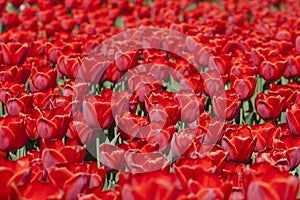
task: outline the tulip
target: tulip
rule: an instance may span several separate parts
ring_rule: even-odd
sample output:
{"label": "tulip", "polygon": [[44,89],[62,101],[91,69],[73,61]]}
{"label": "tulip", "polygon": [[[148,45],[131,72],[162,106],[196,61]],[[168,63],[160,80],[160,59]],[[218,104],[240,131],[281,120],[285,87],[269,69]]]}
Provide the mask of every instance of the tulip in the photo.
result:
{"label": "tulip", "polygon": [[37,68],[33,68],[30,77],[30,87],[31,91],[41,91],[50,89],[55,87],[56,84],[57,72],[55,68],[45,66],[43,67]]}
{"label": "tulip", "polygon": [[84,101],[83,102],[83,111],[84,117],[90,127],[96,128],[107,129],[110,127],[114,120],[112,110],[111,104],[112,98],[112,91],[108,89],[107,90],[103,90],[100,95],[96,96],[88,95],[86,96]]}
{"label": "tulip", "polygon": [[256,79],[254,75],[242,74],[240,75],[230,75],[230,85],[231,89],[235,90],[240,96],[241,97],[241,101],[249,100],[253,95],[255,91],[256,85]]}
{"label": "tulip", "polygon": [[239,162],[244,163],[248,162],[251,157],[251,156],[256,144],[257,136],[252,135],[250,127],[247,125],[231,125],[225,132],[225,133],[222,140],[222,147],[229,152],[228,160],[235,162]]}
{"label": "tulip", "polygon": [[300,106],[297,104],[293,104],[289,106],[286,112],[286,118],[289,129],[293,135],[298,136],[300,136]]}
{"label": "tulip", "polygon": [[37,108],[33,109],[29,114],[25,120],[26,127],[26,131],[29,137],[32,138],[37,139],[42,138],[46,139],[55,138],[60,138],[64,137],[67,131],[68,125],[70,121],[70,113],[65,113],[63,108],[59,107],[51,110],[45,109],[47,110],[41,110]]}
{"label": "tulip", "polygon": [[166,125],[174,125],[180,118],[180,105],[178,101],[175,97],[175,94],[171,92],[157,90],[157,91],[152,92],[149,96],[146,96],[145,101],[145,103],[146,109],[149,114],[150,121],[155,121],[163,123]]}
{"label": "tulip", "polygon": [[284,103],[285,98],[280,96],[279,94],[273,93],[266,94],[262,93],[258,93],[255,99],[255,107],[258,114],[263,120],[274,120],[278,118],[283,109]]}
{"label": "tulip", "polygon": [[29,50],[29,45],[26,43],[23,44],[19,43],[13,43],[3,44],[4,43],[0,44],[2,48],[2,52],[4,61],[7,65],[21,65],[26,61]]}
{"label": "tulip", "polygon": [[25,131],[24,118],[20,116],[14,116],[8,115],[8,116],[0,118],[0,136],[2,139],[2,141],[0,145],[0,150],[5,152],[10,151],[14,151],[20,148],[25,145],[28,139],[28,138]]}
{"label": "tulip", "polygon": [[213,97],[213,101],[212,103],[214,111],[214,112],[216,115],[216,116],[227,120],[230,121],[235,118],[238,114],[241,107],[240,95],[239,95],[233,90],[227,90],[227,91],[219,96]]}

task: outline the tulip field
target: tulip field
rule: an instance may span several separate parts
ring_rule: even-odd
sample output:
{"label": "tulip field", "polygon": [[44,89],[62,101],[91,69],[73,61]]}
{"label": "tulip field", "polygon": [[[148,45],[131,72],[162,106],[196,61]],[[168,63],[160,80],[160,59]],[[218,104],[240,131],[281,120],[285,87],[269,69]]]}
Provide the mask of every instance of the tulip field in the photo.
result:
{"label": "tulip field", "polygon": [[174,200],[300,200],[300,2],[296,0],[98,0],[0,0],[0,200]]}

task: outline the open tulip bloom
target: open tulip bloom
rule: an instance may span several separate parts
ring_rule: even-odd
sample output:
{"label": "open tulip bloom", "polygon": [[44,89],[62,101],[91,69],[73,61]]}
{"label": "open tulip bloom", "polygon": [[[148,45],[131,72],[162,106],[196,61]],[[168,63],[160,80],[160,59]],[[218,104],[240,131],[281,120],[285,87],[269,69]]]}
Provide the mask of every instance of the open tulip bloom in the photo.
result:
{"label": "open tulip bloom", "polygon": [[300,6],[298,0],[214,0],[210,1],[186,0],[0,0],[0,200],[15,200],[19,199],[36,200],[48,199],[67,200],[133,200],[189,199],[194,200],[293,200],[300,199],[300,19]]}

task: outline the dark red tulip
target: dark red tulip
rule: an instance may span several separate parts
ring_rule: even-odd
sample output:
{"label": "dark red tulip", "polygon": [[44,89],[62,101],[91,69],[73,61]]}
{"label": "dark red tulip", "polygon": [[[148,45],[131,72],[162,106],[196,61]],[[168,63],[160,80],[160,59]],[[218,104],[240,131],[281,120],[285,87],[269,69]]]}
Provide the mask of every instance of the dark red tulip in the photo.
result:
{"label": "dark red tulip", "polygon": [[15,42],[17,43],[9,43],[5,44],[3,43],[1,44],[3,57],[4,61],[7,65],[21,65],[26,61],[29,50],[29,45],[26,43],[23,44],[19,43]]}
{"label": "dark red tulip", "polygon": [[216,115],[216,116],[227,120],[230,121],[235,118],[238,114],[240,110],[241,106],[240,95],[236,92],[233,90],[227,90],[227,91],[219,96],[217,96],[213,97],[212,105],[213,105],[214,112]]}
{"label": "dark red tulip", "polygon": [[222,142],[222,147],[229,152],[229,157],[227,158],[231,161],[245,163],[251,158],[251,156],[256,144],[257,136],[253,136],[251,130],[251,128],[247,125],[230,125],[226,130],[223,137]]}
{"label": "dark red tulip", "polygon": [[230,75],[230,79],[229,77],[230,83],[230,88],[236,91],[240,96],[242,101],[249,100],[253,95],[255,91],[256,87],[256,78],[254,75],[242,74],[240,75]]}
{"label": "dark red tulip", "polygon": [[0,145],[0,150],[5,152],[10,151],[14,151],[20,148],[26,144],[28,138],[27,135],[25,131],[24,118],[19,116],[14,116],[8,115],[8,116],[0,118],[0,136],[2,139],[2,141]]}
{"label": "dark red tulip", "polygon": [[286,114],[286,118],[289,129],[293,135],[298,136],[300,136],[300,108],[299,104],[298,104],[294,103],[296,104],[291,104],[287,109]]}
{"label": "dark red tulip", "polygon": [[114,119],[113,116],[111,104],[112,100],[112,90],[106,89],[101,92],[101,94],[96,96],[90,95],[85,96],[85,100],[83,102],[83,111],[84,117],[90,127],[105,129],[108,129],[111,125],[112,124]]}
{"label": "dark red tulip", "polygon": [[56,69],[49,66],[42,66],[44,67],[34,68],[33,67],[30,77],[30,87],[31,91],[41,91],[50,89],[55,87],[56,83],[57,73]]}
{"label": "dark red tulip", "polygon": [[256,110],[260,117],[264,120],[273,120],[277,119],[282,111],[284,106],[284,102],[285,98],[280,95],[276,93],[272,93],[266,94],[262,93],[258,93],[255,100],[255,106]]}

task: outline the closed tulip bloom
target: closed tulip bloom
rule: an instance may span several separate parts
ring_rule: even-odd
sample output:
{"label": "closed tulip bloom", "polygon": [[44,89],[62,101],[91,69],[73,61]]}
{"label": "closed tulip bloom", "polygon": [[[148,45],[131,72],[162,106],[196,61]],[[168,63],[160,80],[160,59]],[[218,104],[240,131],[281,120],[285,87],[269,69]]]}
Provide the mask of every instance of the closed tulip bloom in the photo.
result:
{"label": "closed tulip bloom", "polygon": [[265,94],[263,93],[258,93],[255,100],[255,104],[256,110],[259,116],[264,120],[274,120],[278,118],[283,109],[284,105],[284,99],[286,99],[278,94],[274,93]]}

